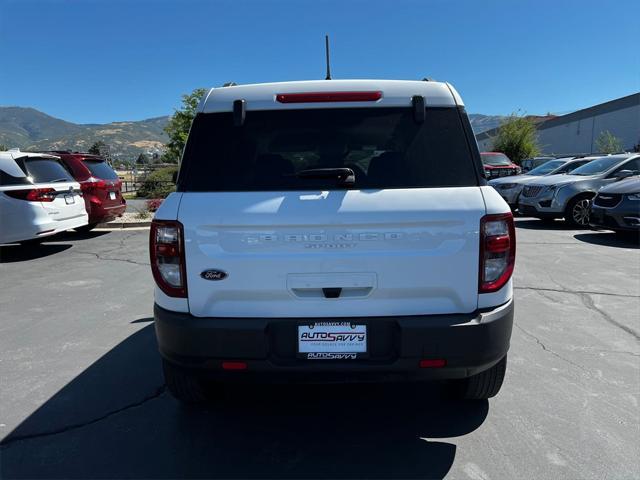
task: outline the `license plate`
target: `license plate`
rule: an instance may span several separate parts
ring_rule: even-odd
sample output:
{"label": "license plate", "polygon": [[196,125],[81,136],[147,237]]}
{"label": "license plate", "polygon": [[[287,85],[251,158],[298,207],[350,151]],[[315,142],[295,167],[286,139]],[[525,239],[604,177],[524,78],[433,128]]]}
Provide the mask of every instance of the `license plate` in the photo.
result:
{"label": "license plate", "polygon": [[350,360],[366,355],[367,351],[367,329],[366,325],[347,322],[316,322],[311,324],[298,326],[298,350],[299,356],[308,359]]}
{"label": "license plate", "polygon": [[64,199],[66,204],[73,204],[75,203],[75,199],[73,195],[64,195]]}
{"label": "license plate", "polygon": [[116,192],[115,192],[111,191],[113,192],[109,192],[109,196],[110,200],[115,200],[116,198]]}

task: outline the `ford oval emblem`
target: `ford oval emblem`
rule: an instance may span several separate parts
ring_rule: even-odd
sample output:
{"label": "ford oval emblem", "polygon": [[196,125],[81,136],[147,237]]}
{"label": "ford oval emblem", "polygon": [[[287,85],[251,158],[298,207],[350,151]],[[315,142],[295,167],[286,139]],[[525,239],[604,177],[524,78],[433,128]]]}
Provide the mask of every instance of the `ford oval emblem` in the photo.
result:
{"label": "ford oval emblem", "polygon": [[219,270],[204,270],[200,275],[203,279],[208,280],[217,281],[225,279],[228,276],[226,272]]}

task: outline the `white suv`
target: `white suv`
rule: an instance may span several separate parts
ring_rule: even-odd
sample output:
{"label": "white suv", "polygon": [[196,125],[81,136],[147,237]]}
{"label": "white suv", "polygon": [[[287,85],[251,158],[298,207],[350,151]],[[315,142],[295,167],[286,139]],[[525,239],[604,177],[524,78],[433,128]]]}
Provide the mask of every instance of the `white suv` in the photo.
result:
{"label": "white suv", "polygon": [[210,90],[199,105],[183,155],[176,193],[170,194],[156,214],[150,233],[151,264],[155,282],[155,326],[168,389],[185,403],[205,400],[209,380],[335,381],[374,377],[404,379],[451,379],[462,398],[482,399],[494,396],[502,386],[513,320],[512,277],[515,258],[514,222],[507,203],[484,181],[479,153],[461,98],[450,84],[425,81],[327,80],[224,87]]}

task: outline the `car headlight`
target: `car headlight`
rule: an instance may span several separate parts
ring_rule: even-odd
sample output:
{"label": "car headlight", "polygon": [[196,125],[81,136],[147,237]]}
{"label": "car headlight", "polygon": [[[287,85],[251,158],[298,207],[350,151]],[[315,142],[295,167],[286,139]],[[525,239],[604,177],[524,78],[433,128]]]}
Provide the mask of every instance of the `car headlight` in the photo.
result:
{"label": "car headlight", "polygon": [[628,194],[627,197],[630,200],[636,201],[640,201],[640,193],[634,193],[632,194]]}
{"label": "car headlight", "polygon": [[502,190],[508,190],[516,187],[518,185],[515,183],[504,183],[502,184],[498,184],[497,187],[498,188]]}

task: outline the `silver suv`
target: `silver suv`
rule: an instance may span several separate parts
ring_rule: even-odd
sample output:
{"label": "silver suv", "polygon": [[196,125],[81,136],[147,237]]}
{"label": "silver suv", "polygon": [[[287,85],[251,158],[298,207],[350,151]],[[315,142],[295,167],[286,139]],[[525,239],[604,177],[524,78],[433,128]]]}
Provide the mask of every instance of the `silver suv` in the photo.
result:
{"label": "silver suv", "polygon": [[564,218],[567,222],[575,226],[587,226],[589,222],[589,216],[591,201],[599,189],[604,186],[627,177],[640,174],[640,155],[636,153],[632,154],[627,153],[600,157],[566,175],[554,175],[538,179],[534,182],[523,187],[522,192],[519,198],[518,208],[521,214],[544,219]]}

